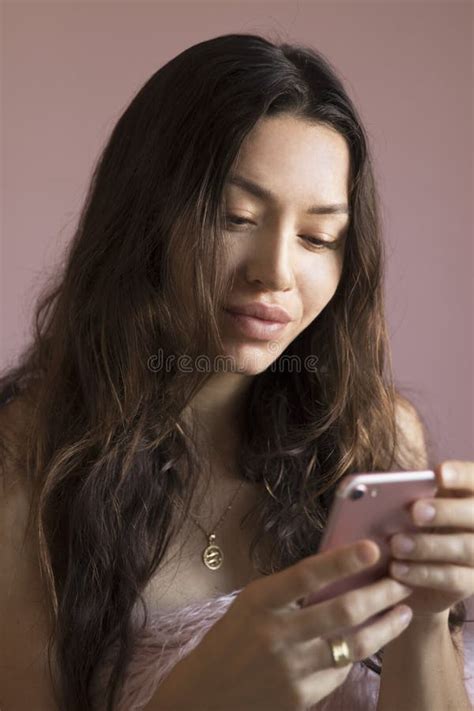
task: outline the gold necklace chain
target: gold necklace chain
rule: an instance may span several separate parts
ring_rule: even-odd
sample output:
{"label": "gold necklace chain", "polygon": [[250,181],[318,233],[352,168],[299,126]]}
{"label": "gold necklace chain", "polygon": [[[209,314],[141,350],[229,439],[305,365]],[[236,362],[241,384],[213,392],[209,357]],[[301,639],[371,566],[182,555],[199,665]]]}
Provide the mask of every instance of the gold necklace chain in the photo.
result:
{"label": "gold necklace chain", "polygon": [[189,514],[194,522],[204,534],[208,542],[208,544],[202,553],[202,559],[207,568],[211,570],[216,570],[221,567],[224,559],[224,555],[222,549],[216,542],[216,533],[215,533],[227,512],[229,511],[237,495],[245,482],[242,481],[233,496],[230,503],[225,510],[218,522],[213,528],[211,533],[207,533],[191,513]]}

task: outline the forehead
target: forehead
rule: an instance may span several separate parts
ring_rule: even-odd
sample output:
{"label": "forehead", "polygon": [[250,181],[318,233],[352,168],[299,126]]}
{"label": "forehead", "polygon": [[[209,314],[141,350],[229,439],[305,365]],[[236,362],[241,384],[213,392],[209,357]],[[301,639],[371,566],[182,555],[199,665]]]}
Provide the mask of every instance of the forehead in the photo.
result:
{"label": "forehead", "polygon": [[312,124],[301,119],[286,116],[263,119],[259,121],[243,142],[236,160],[229,173],[225,188],[237,191],[245,190],[250,195],[249,185],[233,178],[237,175],[264,189],[258,195],[255,189],[253,195],[262,200],[288,200],[301,202],[309,204],[319,202],[343,203],[347,202],[350,174],[350,155],[346,139],[330,127]]}

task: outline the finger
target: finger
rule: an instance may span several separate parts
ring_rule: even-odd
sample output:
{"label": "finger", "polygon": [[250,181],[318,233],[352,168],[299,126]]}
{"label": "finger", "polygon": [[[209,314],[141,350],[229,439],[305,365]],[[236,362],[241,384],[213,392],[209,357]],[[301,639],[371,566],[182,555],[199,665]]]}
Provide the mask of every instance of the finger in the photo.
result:
{"label": "finger", "polygon": [[[407,627],[411,620],[411,613],[408,619],[402,617],[401,613],[410,609],[405,605],[397,605],[396,607],[386,612],[374,622],[356,631],[347,631],[343,636],[349,651],[349,664],[366,659],[378,651],[396,637]],[[293,664],[292,670],[297,678],[306,677],[315,670],[315,660],[317,660],[318,671],[334,667],[334,661],[332,657],[329,640],[334,640],[338,635],[331,635],[326,638],[322,637],[296,646],[292,654]]]}
{"label": "finger", "polygon": [[[312,708],[321,699],[327,696],[342,684],[349,675],[353,665],[352,664],[342,667],[333,667],[330,671],[319,669],[315,672],[309,674],[300,680],[298,684],[300,705],[297,708]],[[318,659],[315,655],[314,659]]]}
{"label": "finger", "polygon": [[359,661],[365,659],[378,651],[401,633],[410,623],[412,616],[411,609],[406,605],[397,605],[396,607],[388,611],[376,621],[349,635],[347,644],[349,648],[350,658]]}
{"label": "finger", "polygon": [[427,534],[415,534],[395,534],[390,540],[390,548],[393,556],[400,559],[417,561],[418,560],[434,562],[457,564],[469,567],[474,567],[474,537],[473,533]]}
{"label": "finger", "polygon": [[341,633],[352,627],[356,627],[377,614],[398,603],[412,593],[412,588],[388,577],[384,577],[376,582],[337,596],[328,600],[307,606],[298,610],[288,611],[283,617],[285,643],[294,643],[312,639],[321,635]]}
{"label": "finger", "polygon": [[[474,501],[472,497],[454,499],[425,499],[416,501],[411,508],[411,517],[415,524],[419,526],[446,526],[470,530],[474,530]],[[429,517],[426,506],[434,508],[434,513]]]}
{"label": "finger", "polygon": [[[390,575],[394,578],[410,586],[417,587],[428,587],[437,590],[458,593],[464,598],[474,594],[474,569],[466,567],[447,564],[429,564],[423,565],[403,560],[404,561],[390,563],[389,568]],[[403,572],[399,568],[400,564],[408,568],[407,572]]]}
{"label": "finger", "polygon": [[474,462],[468,461],[450,460],[446,460],[439,466],[438,470],[441,475],[441,484],[443,488],[454,490],[459,490],[474,494]]}
{"label": "finger", "polygon": [[289,606],[295,604],[301,599],[335,581],[346,577],[372,566],[380,556],[380,549],[372,540],[364,539],[352,544],[309,556],[280,572],[253,581],[247,585],[244,591],[245,597],[250,603],[269,610],[283,610]]}

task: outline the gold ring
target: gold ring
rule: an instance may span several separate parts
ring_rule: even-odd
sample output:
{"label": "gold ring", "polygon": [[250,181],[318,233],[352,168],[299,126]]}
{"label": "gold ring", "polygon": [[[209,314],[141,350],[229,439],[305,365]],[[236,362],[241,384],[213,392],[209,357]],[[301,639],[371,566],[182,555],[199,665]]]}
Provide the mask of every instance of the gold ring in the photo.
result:
{"label": "gold ring", "polygon": [[351,663],[350,652],[346,641],[342,638],[338,638],[333,640],[327,640],[331,651],[331,654],[335,667],[342,667],[347,665]]}

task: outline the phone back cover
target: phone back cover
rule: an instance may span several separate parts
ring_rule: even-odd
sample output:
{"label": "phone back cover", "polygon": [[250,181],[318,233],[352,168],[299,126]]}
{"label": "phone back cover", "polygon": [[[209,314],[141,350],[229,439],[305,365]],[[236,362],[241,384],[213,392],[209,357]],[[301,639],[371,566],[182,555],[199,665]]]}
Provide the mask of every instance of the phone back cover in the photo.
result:
{"label": "phone back cover", "polygon": [[[368,485],[366,494],[359,499],[341,498],[336,493],[328,525],[323,536],[318,552],[345,545],[360,539],[371,539],[377,543],[382,554],[376,564],[362,571],[331,583],[309,595],[301,602],[301,607],[324,601],[346,592],[369,584],[387,575],[389,560],[392,556],[388,544],[389,538],[395,533],[401,531],[407,532],[420,530],[412,521],[409,510],[414,501],[420,498],[433,498],[436,494],[437,488],[432,478],[434,475],[432,471],[416,472],[420,479],[411,485],[398,481],[388,482],[381,486]],[[363,474],[346,476],[340,485],[347,487],[355,484],[355,477],[359,483]],[[370,495],[373,488],[377,488],[377,496]],[[384,474],[389,480],[391,475]],[[374,616],[371,620],[386,612]],[[431,478],[423,479],[423,475]]]}

